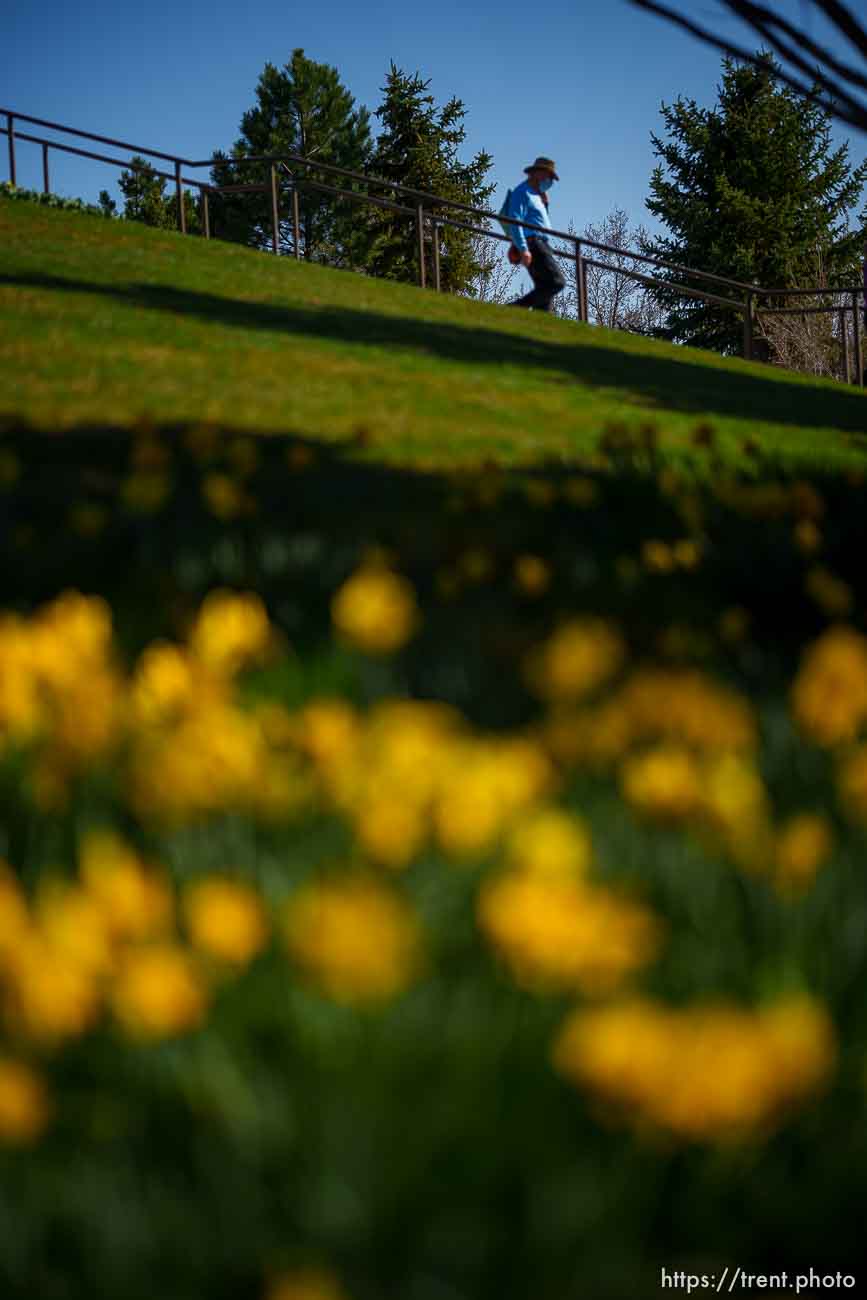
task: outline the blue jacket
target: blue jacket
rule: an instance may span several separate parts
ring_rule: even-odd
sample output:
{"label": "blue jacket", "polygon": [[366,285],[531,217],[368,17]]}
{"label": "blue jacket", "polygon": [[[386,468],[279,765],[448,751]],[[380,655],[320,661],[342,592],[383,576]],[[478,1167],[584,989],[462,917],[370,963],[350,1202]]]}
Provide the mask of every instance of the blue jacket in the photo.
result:
{"label": "blue jacket", "polygon": [[[548,230],[552,229],[548,211],[540,195],[532,190],[527,179],[511,191],[511,199],[507,212],[509,217],[541,226]],[[530,231],[517,226],[510,229],[513,245],[522,252],[527,250],[527,236],[548,240],[549,236],[540,232]]]}

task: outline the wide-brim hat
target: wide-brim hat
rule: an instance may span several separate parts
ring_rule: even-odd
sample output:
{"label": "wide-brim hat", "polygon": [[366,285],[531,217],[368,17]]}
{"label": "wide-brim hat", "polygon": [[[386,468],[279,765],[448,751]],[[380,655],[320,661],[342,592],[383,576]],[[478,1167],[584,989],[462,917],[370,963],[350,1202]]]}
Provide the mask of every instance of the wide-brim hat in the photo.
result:
{"label": "wide-brim hat", "polygon": [[556,171],[555,165],[552,159],[539,156],[534,163],[524,168],[525,173],[529,173],[533,170],[544,170],[549,172],[553,177],[553,179],[559,181],[559,177]]}

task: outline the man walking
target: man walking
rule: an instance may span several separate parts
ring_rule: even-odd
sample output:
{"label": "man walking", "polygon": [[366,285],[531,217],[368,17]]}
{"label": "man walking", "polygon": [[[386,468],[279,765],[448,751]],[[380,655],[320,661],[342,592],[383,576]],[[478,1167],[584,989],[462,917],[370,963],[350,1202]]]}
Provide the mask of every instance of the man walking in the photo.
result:
{"label": "man walking", "polygon": [[547,194],[554,182],[559,180],[553,160],[538,156],[534,163],[524,169],[528,179],[513,189],[505,216],[542,227],[543,231],[529,231],[519,226],[512,226],[509,231],[520,263],[527,268],[533,281],[534,289],[509,305],[549,312],[553,298],[565,287],[565,278],[549,245],[549,236],[542,232],[552,228],[548,213]]}

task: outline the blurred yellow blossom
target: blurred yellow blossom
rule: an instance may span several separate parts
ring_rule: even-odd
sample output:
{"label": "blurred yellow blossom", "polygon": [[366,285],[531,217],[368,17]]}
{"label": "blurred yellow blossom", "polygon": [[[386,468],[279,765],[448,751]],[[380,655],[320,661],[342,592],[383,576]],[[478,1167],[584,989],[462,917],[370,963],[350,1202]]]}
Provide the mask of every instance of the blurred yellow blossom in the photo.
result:
{"label": "blurred yellow blossom", "polygon": [[371,565],[361,569],[346,581],[333,598],[331,608],[333,623],[338,634],[355,647],[371,654],[390,654],[403,647],[417,629],[419,614],[412,585],[404,578],[379,565]]}
{"label": "blurred yellow blossom", "polygon": [[690,817],[700,805],[702,790],[701,776],[695,760],[686,749],[672,746],[664,746],[627,758],[620,771],[621,788],[625,799],[640,814],[658,819],[677,821]]}
{"label": "blurred yellow blossom", "polygon": [[507,741],[466,740],[454,747],[448,764],[442,772],[433,810],[433,822],[439,843],[446,853],[460,857],[487,851],[514,816],[528,806],[551,786],[552,774],[548,761],[539,747],[527,740],[514,739]]}
{"label": "blurred yellow blossom", "polygon": [[804,1102],[827,1082],[836,1061],[835,1035],[828,1014],[821,1005],[805,997],[796,997],[753,1011],[720,1002],[675,1009],[640,998],[573,1013],[564,1024],[553,1048],[553,1061],[559,1072],[619,1111],[627,1122],[661,1128],[684,1140],[712,1142],[763,1136],[777,1126],[792,1106]]}
{"label": "blurred yellow blossom", "polygon": [[30,1067],[21,1062],[4,1056],[0,1056],[0,1142],[10,1145],[26,1145],[35,1141],[41,1136],[48,1124],[51,1116],[51,1108],[43,1081]]}
{"label": "blurred yellow blossom", "polygon": [[534,597],[542,595],[550,585],[551,578],[550,567],[542,558],[533,554],[521,554],[516,558],[514,566],[514,577],[517,587],[526,595]]}
{"label": "blurred yellow blossom", "polygon": [[212,471],[204,475],[201,482],[202,495],[211,513],[221,520],[235,519],[247,509],[248,504],[246,494],[233,477],[228,474],[216,471]]}
{"label": "blurred yellow blossom", "polygon": [[359,877],[325,879],[304,885],[290,899],[285,912],[285,937],[289,952],[324,993],[338,1001],[352,1003],[388,999],[402,992],[415,978],[420,964],[420,929],[410,906],[398,895],[371,880]]}
{"label": "blurred yellow blossom", "polygon": [[775,848],[775,882],[783,892],[797,893],[806,888],[812,883],[817,871],[827,860],[833,851],[834,841],[832,829],[827,817],[818,813],[801,813],[788,820],[777,832]]}
{"label": "blurred yellow blossom", "polygon": [[554,807],[543,807],[529,812],[518,821],[509,835],[506,847],[506,860],[510,867],[542,876],[559,876],[582,877],[588,871],[592,857],[592,846],[588,831],[581,818]]}
{"label": "blurred yellow blossom", "polygon": [[84,1034],[96,1021],[100,1011],[100,991],[93,971],[67,952],[60,950],[44,935],[32,929],[17,945],[11,960],[7,960],[7,1019],[14,1032],[36,1040],[51,1043]]}
{"label": "blurred yellow blossom", "polygon": [[154,513],[162,507],[171,492],[172,482],[171,476],[158,469],[143,469],[135,472],[125,479],[121,487],[121,499],[131,512],[143,514]]}
{"label": "blurred yellow blossom", "polygon": [[797,723],[813,741],[824,746],[831,746],[854,739],[867,718],[867,639],[846,625],[836,625],[827,631],[807,648],[792,688],[792,709]]}
{"label": "blurred yellow blossom", "polygon": [[554,700],[577,699],[594,691],[618,671],[625,657],[625,646],[619,633],[613,625],[603,619],[584,617],[567,622],[530,655],[527,664],[527,674],[530,685],[541,697]]}
{"label": "blurred yellow blossom", "polygon": [[251,662],[262,658],[268,648],[272,634],[267,612],[260,598],[252,593],[239,594],[226,590],[218,589],[209,593],[201,605],[189,638],[191,652],[204,664],[215,672],[233,674]]}
{"label": "blurred yellow blossom", "polygon": [[851,614],[854,604],[854,599],[850,586],[823,566],[814,566],[806,576],[806,591],[829,618],[845,618]]}
{"label": "blurred yellow blossom", "polygon": [[163,876],[153,868],[146,867],[132,848],[111,830],[94,828],[83,834],[79,847],[80,876],[84,887],[100,908],[110,931],[116,938],[139,940],[155,937],[167,931],[174,921],[174,900],[169,884]]}
{"label": "blurred yellow blossom", "polygon": [[132,1036],[144,1039],[158,1039],[174,1036],[197,1028],[204,1018],[208,999],[206,987],[191,957],[180,947],[167,942],[127,950],[117,977],[112,986],[112,1005],[119,1023]]}
{"label": "blurred yellow blossom", "polygon": [[862,824],[867,823],[867,744],[861,743],[844,754],[838,767],[837,778],[838,793],[844,810],[853,820]]}
{"label": "blurred yellow blossom", "polygon": [[590,995],[609,994],[627,977],[655,958],[662,929],[647,908],[600,887],[590,886],[578,880],[513,869],[483,883],[476,908],[480,927],[501,955],[518,983],[530,988],[574,988]]}
{"label": "blurred yellow blossom", "polygon": [[319,1269],[305,1270],[283,1274],[274,1280],[267,1289],[265,1300],[348,1300],[347,1294],[334,1274]]}
{"label": "blurred yellow blossom", "polygon": [[263,949],[269,938],[269,924],[263,903],[254,889],[243,883],[220,877],[208,877],[194,883],[188,888],[184,900],[184,908],[191,942],[197,947],[216,959],[238,966],[244,966]]}
{"label": "blurred yellow blossom", "polygon": [[54,955],[88,975],[105,976],[112,970],[114,957],[111,932],[105,915],[98,902],[84,889],[67,881],[44,875],[40,881],[33,912],[33,918],[38,932]]}
{"label": "blurred yellow blossom", "polygon": [[130,698],[134,720],[141,725],[160,725],[175,718],[191,701],[195,687],[194,668],[185,649],[169,643],[158,641],[148,646],[140,656],[130,687]]}

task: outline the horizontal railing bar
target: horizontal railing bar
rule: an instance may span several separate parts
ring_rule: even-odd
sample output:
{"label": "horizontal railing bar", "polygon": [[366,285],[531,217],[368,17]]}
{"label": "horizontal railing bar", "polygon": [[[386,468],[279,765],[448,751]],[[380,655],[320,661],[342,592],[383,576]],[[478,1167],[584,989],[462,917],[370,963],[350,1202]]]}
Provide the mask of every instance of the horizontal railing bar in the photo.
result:
{"label": "horizontal railing bar", "polygon": [[[282,163],[292,162],[304,166],[351,177],[367,184],[380,185],[412,197],[428,201],[433,205],[453,208],[494,221],[500,221],[500,214],[389,181],[293,154],[279,155],[254,155],[238,158],[197,160],[189,165],[198,166],[221,164],[240,166],[247,162]],[[621,254],[688,275],[728,285],[752,292],[758,291],[756,286],[646,255],[616,248],[571,232],[561,231],[509,218],[509,223],[526,230],[543,230],[551,237],[573,241],[577,239],[583,244],[603,251]]]}
{"label": "horizontal railing bar", "polygon": [[867,291],[863,285],[827,287],[786,289],[781,288],[773,289],[763,289],[755,291],[759,297],[772,296],[817,296],[835,294],[849,294],[856,293],[863,294]]}
{"label": "horizontal railing bar", "polygon": [[851,312],[852,308],[851,304],[808,307],[780,308],[757,308],[758,313],[763,316],[789,315],[788,314],[800,316],[810,314],[822,314],[844,312]]}
{"label": "horizontal railing bar", "polygon": [[[0,113],[12,118],[95,141],[149,155],[189,166],[197,165],[184,158],[95,134],[34,117],[4,108],[0,108]],[[8,128],[4,128],[4,133],[8,135]],[[13,133],[18,136],[18,132]]]}
{"label": "horizontal railing bar", "polygon": [[[25,133],[14,132],[14,137],[24,141],[47,145],[52,148],[76,155],[132,170],[143,170],[140,166],[128,160],[117,159],[91,151],[51,141]],[[209,183],[186,177],[181,177],[181,182],[201,189],[212,189]],[[175,174],[161,171],[146,164],[150,169],[153,175],[167,179],[174,182],[176,178]],[[8,134],[7,129],[0,129],[0,134]]]}
{"label": "horizontal railing bar", "polygon": [[[131,170],[141,170],[137,164],[15,130],[11,121],[21,121],[190,167],[279,162],[288,171],[287,162],[355,180],[367,186],[381,186],[426,204],[429,217],[438,223],[511,244],[510,237],[491,229],[474,226],[432,209],[452,209],[495,222],[501,219],[498,213],[376,177],[298,155],[252,155],[240,158],[192,160],[1,108],[8,121],[0,134]],[[671,270],[682,275],[707,280],[747,291],[759,299],[771,297],[803,297],[851,294],[867,296],[865,286],[767,289],[604,243],[580,235],[510,218],[508,223],[525,231],[542,232],[550,239],[564,241]],[[584,264],[655,287],[743,312],[743,303],[589,258],[583,258]],[[416,209],[354,190],[348,190],[305,179],[300,183],[306,188],[391,210],[402,215],[414,215]],[[267,192],[267,185],[219,186],[151,168],[155,176],[198,188],[200,193]],[[825,307],[760,309],[763,315],[816,314],[853,309],[834,305]],[[576,254],[555,247],[552,252],[566,260],[577,261]]]}
{"label": "horizontal railing bar", "polygon": [[696,298],[743,312],[744,304],[735,300],[708,293],[703,290],[692,289],[686,286],[678,285],[652,277],[646,276],[641,273],[618,268],[613,268],[607,264],[589,258],[584,259],[585,265],[608,271],[616,274],[620,274],[652,286],[662,288],[678,295],[683,295]]}

